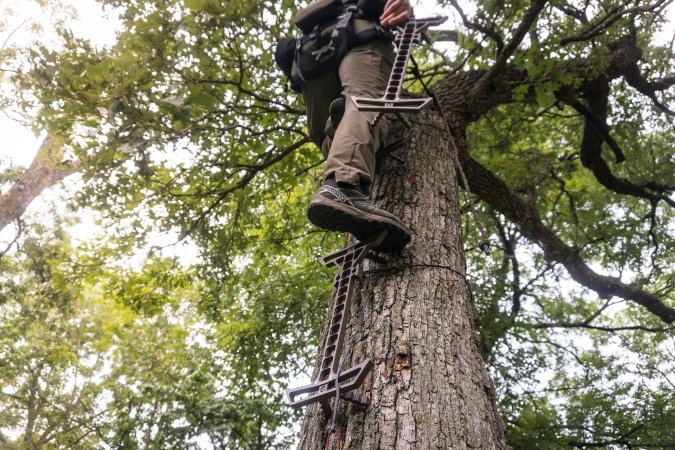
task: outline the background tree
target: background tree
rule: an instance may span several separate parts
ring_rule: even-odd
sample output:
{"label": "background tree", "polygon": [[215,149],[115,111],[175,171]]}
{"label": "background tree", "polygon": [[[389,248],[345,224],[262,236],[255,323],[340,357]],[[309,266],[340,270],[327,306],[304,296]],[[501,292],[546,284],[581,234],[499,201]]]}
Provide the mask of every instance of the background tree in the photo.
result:
{"label": "background tree", "polygon": [[[17,107],[15,91],[17,87],[12,81],[12,77],[29,68],[26,60],[21,57],[22,47],[28,42],[35,41],[52,42],[54,30],[64,27],[77,16],[73,8],[59,0],[30,0],[23,2],[7,0],[0,7],[0,14],[4,17],[0,21],[0,112],[4,118],[17,121],[30,129],[33,113]],[[0,231],[23,215],[30,203],[44,191],[75,171],[77,164],[64,164],[64,149],[61,141],[57,138],[47,135],[28,168],[17,166],[13,160],[3,161],[0,182],[4,184],[11,182],[0,197]],[[31,153],[34,149],[14,148],[15,153]],[[30,92],[24,93],[30,96]]]}
{"label": "background tree", "polygon": [[[207,328],[204,316],[195,308],[198,291],[192,284],[194,274],[171,259],[149,258],[140,268],[102,267],[100,255],[82,254],[78,257],[69,237],[57,226],[55,230],[24,224],[22,238],[16,252],[1,259],[0,302],[2,306],[0,352],[2,363],[0,367],[0,444],[5,448],[186,448],[208,443],[214,446],[240,448],[286,448],[293,438],[287,434],[271,433],[270,429],[290,426],[289,418],[281,414],[280,393],[265,386],[280,375],[268,373],[265,367],[248,373],[244,383],[233,358],[241,349],[240,341],[254,328],[243,320]],[[249,394],[263,388],[266,397],[251,398]],[[246,345],[253,345],[254,339],[244,339]]]}
{"label": "background tree", "polygon": [[[466,173],[471,192],[478,197],[478,216],[499,248],[485,259],[471,246],[479,240],[473,220],[463,225],[468,270],[481,334],[480,348],[495,382],[508,441],[516,448],[575,447],[672,446],[673,402],[672,266],[673,174],[671,110],[672,49],[653,42],[670,2],[535,2],[477,2],[474,14],[465,14],[458,3],[449,2],[460,19],[457,55],[420,54],[426,82],[433,84],[442,108],[417,122],[406,149],[382,160],[390,176],[380,179],[375,198],[397,200],[390,206],[413,223],[414,243],[408,254],[369,269],[382,271],[364,284],[355,314],[371,319],[397,299],[407,298],[406,286],[421,279],[440,287],[436,294],[455,292],[454,302],[430,311],[462,311],[449,322],[462,323],[460,340],[451,341],[450,353],[475,362],[468,374],[481,374],[480,361],[471,357],[472,307],[460,275],[465,271],[455,212],[459,198],[452,175],[455,154]],[[65,32],[63,50],[33,48],[32,69],[18,76],[25,107],[42,105],[36,123],[64,142],[66,154],[81,164],[85,185],[76,200],[101,212],[101,221],[120,253],[145,246],[152,231],[175,232],[199,246],[199,297],[190,301],[216,333],[234,379],[246,376],[240,391],[227,393],[259,413],[241,416],[250,429],[272,437],[281,424],[262,413],[280,405],[280,384],[304,370],[318,341],[317,327],[330,276],[313,262],[314,256],[336,248],[336,238],[307,227],[303,210],[314,187],[320,156],[308,143],[300,104],[284,88],[272,65],[271,50],[275,38],[284,34],[295,4],[256,2],[226,3],[204,1],[103,2],[119,9],[124,25],[115,46],[99,50]],[[481,442],[475,430],[490,428],[499,443],[499,422],[490,411],[490,382],[481,375],[469,381],[485,384],[483,421],[427,437],[420,423],[413,435],[408,421],[417,412],[401,409],[393,419],[370,412],[349,411],[348,445],[371,442],[412,446],[447,438],[457,447]],[[425,376],[418,348],[399,350],[394,339],[375,356],[373,336],[355,347],[357,355],[380,358],[371,387],[380,407],[388,392],[415,393],[413,381]],[[305,425],[304,443],[320,441],[325,431],[318,419]],[[215,441],[233,447],[256,439],[231,435]],[[435,221],[425,224],[416,207],[434,205]],[[460,408],[450,426],[476,413]],[[379,419],[394,433],[371,434]],[[385,323],[398,324],[412,317],[402,313]],[[442,194],[436,203],[432,197],[408,197],[396,185],[417,196]],[[435,297],[429,293],[409,294],[421,301]],[[428,267],[423,264],[446,267],[442,275]],[[429,168],[447,167],[441,174]],[[412,79],[411,91],[421,87]]]}

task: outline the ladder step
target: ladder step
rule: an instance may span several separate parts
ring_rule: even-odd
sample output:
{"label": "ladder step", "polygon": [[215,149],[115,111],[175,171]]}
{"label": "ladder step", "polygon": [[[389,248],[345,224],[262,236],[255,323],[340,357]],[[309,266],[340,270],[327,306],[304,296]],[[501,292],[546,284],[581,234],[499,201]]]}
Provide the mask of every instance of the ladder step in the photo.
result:
{"label": "ladder step", "polygon": [[426,106],[433,100],[429,97],[425,98],[401,99],[401,98],[391,100],[382,98],[378,99],[359,97],[352,97],[353,102],[359,111],[370,112],[409,112],[413,113],[418,112]]}

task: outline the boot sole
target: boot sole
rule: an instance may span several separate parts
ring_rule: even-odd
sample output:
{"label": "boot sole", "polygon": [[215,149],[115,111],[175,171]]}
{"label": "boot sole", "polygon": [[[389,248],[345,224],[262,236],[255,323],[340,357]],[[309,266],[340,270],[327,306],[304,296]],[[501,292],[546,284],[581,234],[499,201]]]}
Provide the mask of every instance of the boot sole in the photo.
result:
{"label": "boot sole", "polygon": [[328,199],[318,194],[312,200],[308,208],[307,214],[310,222],[323,229],[350,233],[360,241],[366,240],[384,229],[389,230],[382,244],[373,250],[381,252],[395,252],[401,250],[411,239],[408,230],[401,224],[391,219],[377,215],[368,213],[349,205]]}

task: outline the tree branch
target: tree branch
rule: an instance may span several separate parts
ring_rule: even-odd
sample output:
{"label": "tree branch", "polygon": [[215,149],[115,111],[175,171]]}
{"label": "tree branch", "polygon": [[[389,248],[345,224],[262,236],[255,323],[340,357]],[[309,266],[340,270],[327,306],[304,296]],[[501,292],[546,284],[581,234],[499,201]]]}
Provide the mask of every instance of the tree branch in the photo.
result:
{"label": "tree branch", "polygon": [[628,68],[625,72],[623,77],[630,86],[634,88],[639,92],[651,99],[654,105],[661,111],[670,116],[675,116],[675,111],[670,109],[660,102],[656,95],[656,92],[668,89],[675,84],[675,78],[671,77],[667,77],[653,82],[648,81],[640,72],[636,63],[635,66]]}
{"label": "tree branch", "polygon": [[569,328],[581,328],[604,331],[610,332],[627,331],[633,331],[638,330],[657,333],[668,332],[675,330],[675,326],[665,327],[648,327],[640,325],[612,327],[613,326],[603,326],[591,325],[591,322],[601,315],[611,304],[611,299],[605,302],[602,307],[598,308],[594,313],[582,321],[574,322],[542,323],[538,323],[534,324],[521,322],[515,322],[514,325],[522,328],[531,329]]}
{"label": "tree branch", "polygon": [[588,24],[588,19],[585,14],[585,12],[571,5],[555,5],[554,7],[567,15],[576,19],[580,22],[584,24]]}
{"label": "tree branch", "polygon": [[45,190],[76,171],[75,168],[66,167],[62,162],[64,149],[62,144],[55,138],[47,137],[43,142],[34,160],[18,181],[13,184],[10,190],[0,196],[0,230],[4,229],[8,224],[13,222],[20,218],[32,201],[36,198]]}
{"label": "tree branch", "polygon": [[[604,126],[607,114],[609,87],[608,81],[603,80],[587,85],[584,90],[584,95],[589,105],[588,109],[578,102],[574,102],[573,106],[584,115],[586,119],[581,143],[580,156],[583,166],[592,171],[598,182],[614,192],[647,199],[653,202],[663,201],[675,208],[675,201],[663,192],[654,193],[647,191],[646,186],[636,184],[626,179],[615,176],[608,165],[602,157],[602,142],[615,142],[607,139],[609,132]],[[620,149],[615,151],[618,161],[624,156]]]}
{"label": "tree branch", "polygon": [[521,298],[523,291],[520,284],[520,272],[519,263],[515,254],[515,248],[517,244],[517,237],[512,235],[507,236],[507,234],[502,223],[496,218],[496,223],[498,234],[504,250],[504,260],[511,262],[512,280],[511,286],[512,290],[512,306],[510,315],[512,319],[515,319],[521,307]]}
{"label": "tree branch", "polygon": [[653,4],[645,6],[641,6],[630,8],[626,8],[621,6],[617,6],[613,8],[604,16],[596,20],[589,26],[587,30],[577,35],[560,40],[560,44],[564,46],[570,43],[583,41],[591,39],[596,36],[597,36],[621,18],[627,15],[642,12],[650,12],[655,10],[662,6],[666,6],[674,0],[659,0]]}
{"label": "tree branch", "polygon": [[635,433],[645,426],[646,422],[643,422],[628,431],[619,437],[613,440],[609,440],[601,442],[586,442],[570,441],[569,445],[574,447],[581,448],[592,447],[590,448],[608,447],[613,444],[620,444],[628,446],[630,449],[630,444],[628,438]]}
{"label": "tree branch", "polygon": [[609,332],[628,331],[638,331],[636,330],[658,333],[669,332],[675,330],[675,327],[648,327],[639,325],[615,327],[607,326],[597,326],[586,324],[584,320],[583,322],[571,322],[549,323],[545,323],[529,324],[515,321],[514,326],[529,329],[539,329],[562,328],[582,328]]}
{"label": "tree branch", "polygon": [[284,159],[286,156],[310,141],[306,136],[305,138],[287,147],[275,155],[272,151],[267,155],[266,159],[257,166],[247,169],[246,172],[237,183],[221,191],[216,198],[207,209],[202,212],[192,223],[188,228],[181,233],[179,240],[183,240],[189,235],[208,218],[215,208],[225,200],[228,195],[237,190],[242,189],[248,185],[255,177],[259,172],[267,168]]}
{"label": "tree branch", "polygon": [[463,167],[470,182],[470,189],[492,207],[518,226],[523,236],[536,243],[541,247],[547,259],[561,263],[576,282],[593,290],[602,298],[609,298],[615,296],[632,301],[644,307],[667,323],[673,323],[675,319],[675,309],[665,304],[656,296],[633,285],[623,283],[620,279],[595,273],[585,262],[577,249],[568,246],[550,229],[541,221],[536,210],[518,197],[508,185],[474,159],[467,157],[463,163]]}
{"label": "tree branch", "polygon": [[470,94],[471,98],[475,98],[483,96],[492,82],[498,75],[502,73],[506,65],[508,59],[516,50],[526,35],[532,25],[536,20],[546,4],[547,0],[533,0],[531,4],[518,27],[515,31],[511,40],[505,47],[503,51],[499,53],[494,65],[487,71],[476,85]]}
{"label": "tree branch", "polygon": [[17,224],[17,230],[15,236],[12,241],[10,241],[4,250],[0,251],[0,258],[4,256],[11,248],[11,247],[17,243],[23,232],[22,221],[19,219],[16,220]]}
{"label": "tree branch", "polygon": [[495,42],[497,49],[497,54],[500,54],[503,50],[504,46],[503,37],[492,28],[486,27],[478,23],[470,21],[466,16],[463,10],[459,4],[456,0],[450,0],[450,2],[453,6],[460,16],[462,20],[464,25],[469,29],[481,32],[482,33],[490,38]]}
{"label": "tree branch", "polygon": [[600,134],[604,140],[612,150],[614,153],[616,163],[621,163],[625,161],[625,156],[618,144],[609,132],[610,128],[606,121],[600,118],[578,101],[569,104],[584,117],[587,124],[593,126],[594,131]]}
{"label": "tree branch", "polygon": [[[304,115],[305,111],[290,106],[290,105],[267,98],[243,86],[243,80],[241,79],[236,81],[224,79],[204,79],[188,77],[184,75],[186,81],[198,84],[211,84],[224,85],[234,87],[241,92],[264,104],[277,105],[280,109],[276,110],[271,108],[269,111],[281,113],[286,113],[300,115]],[[240,76],[244,73],[243,67]]]}

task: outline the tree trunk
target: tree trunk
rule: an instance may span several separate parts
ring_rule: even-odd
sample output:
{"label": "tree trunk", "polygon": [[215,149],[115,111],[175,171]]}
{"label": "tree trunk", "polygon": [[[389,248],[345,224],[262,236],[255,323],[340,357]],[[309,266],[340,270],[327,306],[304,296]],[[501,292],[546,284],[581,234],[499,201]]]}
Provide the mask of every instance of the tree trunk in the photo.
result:
{"label": "tree trunk", "polygon": [[[408,146],[382,161],[372,198],[379,205],[401,217],[413,233],[413,242],[400,254],[389,256],[385,262],[364,261],[364,274],[355,290],[349,328],[345,343],[345,353],[354,348],[353,354],[346,353],[343,367],[351,367],[369,358],[376,364],[361,389],[371,396],[371,405],[365,407],[341,401],[339,426],[342,433],[342,449],[506,449],[503,424],[497,409],[495,389],[480,355],[476,324],[476,313],[465,276],[466,266],[461,233],[458,188],[452,147],[445,134],[444,124],[436,113],[426,112],[416,117]],[[330,422],[317,403],[307,407],[302,427],[299,449],[324,449]]]}
{"label": "tree trunk", "polygon": [[63,145],[58,139],[47,137],[43,142],[35,158],[20,180],[14,183],[10,189],[0,196],[0,231],[14,221],[19,219],[33,200],[44,191],[75,171],[65,167],[62,162],[64,151]]}

